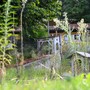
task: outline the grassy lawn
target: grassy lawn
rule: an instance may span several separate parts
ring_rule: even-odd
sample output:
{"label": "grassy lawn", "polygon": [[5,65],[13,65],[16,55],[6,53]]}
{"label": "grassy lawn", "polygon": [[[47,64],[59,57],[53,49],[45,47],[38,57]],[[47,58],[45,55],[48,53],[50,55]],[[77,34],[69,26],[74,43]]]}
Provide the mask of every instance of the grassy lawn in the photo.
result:
{"label": "grassy lawn", "polygon": [[49,78],[46,79],[48,80],[44,80],[45,72],[43,69],[42,71],[36,70],[38,71],[32,70],[26,70],[19,80],[16,79],[16,73],[14,72],[17,72],[13,69],[9,70],[8,69],[7,75],[5,79],[0,85],[0,90],[90,90],[90,75],[89,73],[86,77],[86,79],[84,79],[84,74],[80,75],[76,77],[72,77],[65,80],[60,80],[59,78],[52,80]]}

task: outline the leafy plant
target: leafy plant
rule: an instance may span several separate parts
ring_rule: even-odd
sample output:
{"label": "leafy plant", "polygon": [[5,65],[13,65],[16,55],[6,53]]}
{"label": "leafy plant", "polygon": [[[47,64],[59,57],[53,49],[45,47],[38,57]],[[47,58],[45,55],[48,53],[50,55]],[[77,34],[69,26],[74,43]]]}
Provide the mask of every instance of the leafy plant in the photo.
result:
{"label": "leafy plant", "polygon": [[72,30],[69,25],[67,14],[66,11],[63,16],[64,16],[64,20],[62,22],[61,20],[59,24],[61,29],[65,31],[65,33],[68,35],[69,41],[68,41],[71,45],[72,41],[72,37],[71,34]]}
{"label": "leafy plant", "polygon": [[[85,76],[83,75],[85,74],[82,74],[74,78],[71,77],[63,80],[57,79],[53,80],[47,79],[48,80],[44,80],[43,76],[45,76],[44,70],[42,71],[36,70],[24,69],[26,70],[24,76],[23,75],[21,79],[17,80],[15,76],[15,71],[16,70],[12,69],[8,71],[7,78],[1,85],[0,83],[0,89],[3,90],[12,90],[10,89],[15,90],[38,90],[36,89],[43,90],[66,90],[68,86],[68,90],[81,90],[79,89],[84,90],[89,90],[90,88],[90,74],[89,74]],[[9,75],[11,72],[12,74],[11,76]],[[34,83],[34,88],[33,86]]]}
{"label": "leafy plant", "polygon": [[15,29],[13,28],[14,26],[12,25],[16,24],[14,22],[15,18],[12,16],[16,13],[13,11],[12,12],[13,8],[11,5],[11,0],[9,0],[4,4],[3,3],[2,7],[0,7],[3,11],[2,12],[0,18],[0,60],[2,63],[0,67],[3,68],[7,63],[10,64],[10,62],[12,59],[11,54],[10,56],[8,52],[13,49],[14,44],[12,44],[12,43],[9,39],[12,35],[12,31]]}

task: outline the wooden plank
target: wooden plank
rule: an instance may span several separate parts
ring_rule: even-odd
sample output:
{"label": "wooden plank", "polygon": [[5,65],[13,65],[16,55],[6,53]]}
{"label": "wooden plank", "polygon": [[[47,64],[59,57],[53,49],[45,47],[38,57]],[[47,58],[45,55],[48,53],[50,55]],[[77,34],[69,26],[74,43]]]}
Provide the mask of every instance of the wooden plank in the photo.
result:
{"label": "wooden plank", "polygon": [[76,51],[76,53],[84,57],[90,58],[90,54],[85,52],[80,52]]}

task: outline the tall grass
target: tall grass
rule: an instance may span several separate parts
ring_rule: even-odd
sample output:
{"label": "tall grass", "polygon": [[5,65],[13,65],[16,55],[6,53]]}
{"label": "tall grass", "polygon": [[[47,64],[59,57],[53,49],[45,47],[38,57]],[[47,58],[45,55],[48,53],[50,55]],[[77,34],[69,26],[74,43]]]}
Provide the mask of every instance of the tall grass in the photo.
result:
{"label": "tall grass", "polygon": [[[15,69],[11,69],[8,73],[9,73],[7,77],[9,76],[12,77],[13,78],[9,78],[4,81],[0,84],[0,90],[89,90],[90,88],[90,84],[89,86],[90,82],[90,74],[87,75],[85,79],[84,76],[84,74],[78,76],[74,78],[71,78],[62,80],[58,79],[53,80],[47,79],[49,80],[44,80],[43,78],[39,78],[44,76],[44,73],[43,75],[42,73],[40,77],[38,77],[37,71],[33,71],[33,69],[29,71],[27,69],[25,72],[25,76],[17,81],[15,78]],[[35,74],[37,75],[35,79],[35,76],[34,78],[30,78],[30,75],[35,75]],[[10,71],[12,75],[13,76],[10,76]],[[42,72],[44,71],[39,71]],[[32,74],[30,73],[33,72]]]}

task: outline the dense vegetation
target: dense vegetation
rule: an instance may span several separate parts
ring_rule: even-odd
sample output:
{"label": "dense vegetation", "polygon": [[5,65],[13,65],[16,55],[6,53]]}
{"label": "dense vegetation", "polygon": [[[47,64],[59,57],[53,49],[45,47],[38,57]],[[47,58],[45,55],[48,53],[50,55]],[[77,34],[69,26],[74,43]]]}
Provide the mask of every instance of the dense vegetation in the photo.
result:
{"label": "dense vegetation", "polygon": [[90,22],[90,0],[62,0],[63,4],[62,12],[63,10],[63,12],[67,12],[68,14],[69,20],[70,18],[72,22],[73,20],[77,22],[78,21],[82,18],[86,19],[85,20],[85,22]]}
{"label": "dense vegetation", "polygon": [[[23,36],[26,39],[30,39],[32,45],[33,38],[35,41],[35,38],[44,37],[48,35],[47,30],[47,25],[49,20],[50,22],[53,18],[57,18],[62,19],[62,16],[64,11],[68,12],[69,19],[73,19],[77,21],[81,18],[85,18],[85,22],[86,20],[88,23],[89,17],[90,11],[89,13],[90,5],[89,7],[90,1],[88,0],[81,0],[83,1],[75,0],[21,0],[1,0],[0,3],[0,53],[0,89],[3,90],[52,90],[56,90],[61,89],[66,90],[68,86],[68,90],[89,90],[90,86],[89,87],[90,78],[90,74],[86,73],[80,73],[82,74],[76,77],[72,77],[71,66],[71,62],[69,58],[66,57],[71,53],[72,54],[71,50],[72,51],[76,51],[76,50],[88,52],[89,44],[89,39],[90,37],[86,38],[86,30],[87,26],[84,22],[84,19],[80,19],[82,20],[78,23],[78,32],[81,36],[81,40],[82,39],[80,43],[73,42],[71,35],[71,29],[70,31],[67,15],[65,12],[63,21],[60,21],[59,25],[61,29],[63,29],[70,39],[68,41],[69,43],[62,47],[62,59],[59,51],[59,58],[58,56],[54,54],[49,58],[50,62],[53,65],[50,68],[40,63],[40,61],[35,67],[35,64],[30,64],[30,67],[24,67],[23,65],[24,61],[20,60],[25,56],[25,53],[27,58],[33,57],[31,58],[37,58],[36,50],[32,50],[34,47],[34,45],[28,47],[28,43],[24,44],[24,46],[27,45],[25,46],[27,47],[23,47]],[[18,42],[21,44],[20,48],[17,48],[15,40],[11,42],[9,39],[11,37],[15,37],[15,32],[14,34],[13,30],[18,28],[19,26],[21,30],[21,42]],[[58,63],[61,65],[58,69],[53,67],[53,66]],[[12,62],[16,65],[11,65],[11,69],[7,64],[9,64]],[[45,68],[40,68],[40,64],[41,65]],[[89,12],[85,14],[86,10],[87,11]],[[62,63],[59,63],[61,59]],[[84,64],[87,65],[87,62]],[[23,54],[23,50],[24,48],[24,52]],[[42,62],[44,62],[47,60],[45,59],[46,60]],[[44,48],[47,49],[47,48],[48,47]],[[67,54],[67,56],[64,55]],[[38,69],[39,66],[40,69]],[[77,46],[79,45],[80,47]],[[19,50],[22,49],[21,51]],[[65,53],[64,51],[65,48]]]}
{"label": "dense vegetation", "polygon": [[[90,21],[90,9],[89,11],[90,7],[90,1],[88,0],[81,0],[83,1],[77,0],[57,0],[59,1],[55,0],[27,0],[26,6],[23,13],[23,29],[25,37],[26,37],[26,36],[30,38],[31,36],[31,38],[40,37],[46,36],[48,35],[47,32],[47,28],[48,20],[52,20],[52,19],[57,17],[57,18],[61,19],[63,14],[63,12],[67,12],[68,17],[71,21],[75,20],[77,22],[78,20],[79,22],[81,18],[84,18],[86,23]],[[23,4],[21,0],[12,0],[11,4],[17,8],[13,9],[16,11],[16,15],[14,15],[18,18],[17,23],[18,21],[18,27],[20,24],[20,15],[22,7],[22,3]],[[8,0],[1,0],[0,3],[1,5],[5,3]],[[0,12],[4,11],[1,8]]]}

